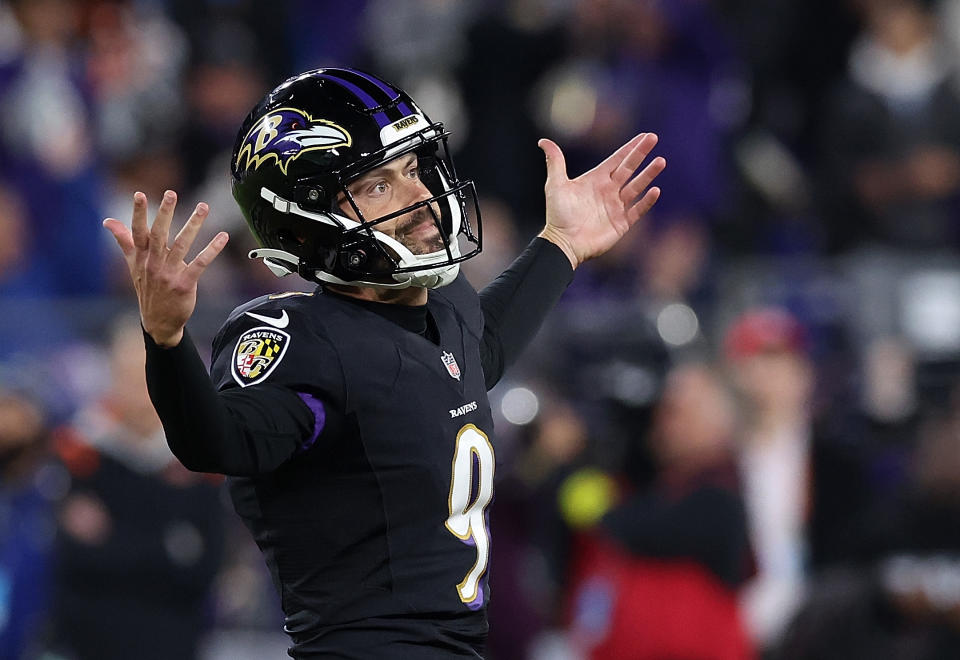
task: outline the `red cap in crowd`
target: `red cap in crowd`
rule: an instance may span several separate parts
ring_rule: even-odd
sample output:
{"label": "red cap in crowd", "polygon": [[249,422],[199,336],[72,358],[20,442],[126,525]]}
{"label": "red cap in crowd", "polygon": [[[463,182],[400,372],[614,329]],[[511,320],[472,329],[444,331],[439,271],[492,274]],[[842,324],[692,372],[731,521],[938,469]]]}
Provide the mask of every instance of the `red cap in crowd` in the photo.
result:
{"label": "red cap in crowd", "polygon": [[760,353],[773,352],[785,352],[804,353],[808,347],[808,339],[806,329],[797,319],[784,309],[771,307],[751,310],[740,316],[728,330],[724,342],[724,348],[727,358],[731,360],[740,360]]}

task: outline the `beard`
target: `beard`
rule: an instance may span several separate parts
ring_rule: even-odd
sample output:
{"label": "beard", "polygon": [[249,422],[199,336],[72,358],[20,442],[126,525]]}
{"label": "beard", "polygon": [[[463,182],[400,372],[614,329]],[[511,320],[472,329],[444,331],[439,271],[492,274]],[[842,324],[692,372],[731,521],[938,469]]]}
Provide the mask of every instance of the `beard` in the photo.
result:
{"label": "beard", "polygon": [[[403,221],[399,223],[395,231],[395,238],[414,254],[421,255],[441,251],[446,248],[446,243],[438,227],[439,223],[432,212],[424,208],[420,208],[405,217]],[[430,231],[423,229],[424,226],[429,227]]]}

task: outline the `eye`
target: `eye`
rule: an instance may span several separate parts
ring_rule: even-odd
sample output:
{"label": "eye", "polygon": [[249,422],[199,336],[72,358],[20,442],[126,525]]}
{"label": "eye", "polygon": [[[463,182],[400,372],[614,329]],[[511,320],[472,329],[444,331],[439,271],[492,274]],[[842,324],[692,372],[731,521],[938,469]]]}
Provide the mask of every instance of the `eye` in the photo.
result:
{"label": "eye", "polygon": [[389,187],[386,181],[381,180],[376,183],[369,188],[369,194],[375,196],[379,196],[387,193]]}
{"label": "eye", "polygon": [[418,167],[414,167],[407,171],[407,177],[410,179],[418,179],[420,175],[420,171]]}

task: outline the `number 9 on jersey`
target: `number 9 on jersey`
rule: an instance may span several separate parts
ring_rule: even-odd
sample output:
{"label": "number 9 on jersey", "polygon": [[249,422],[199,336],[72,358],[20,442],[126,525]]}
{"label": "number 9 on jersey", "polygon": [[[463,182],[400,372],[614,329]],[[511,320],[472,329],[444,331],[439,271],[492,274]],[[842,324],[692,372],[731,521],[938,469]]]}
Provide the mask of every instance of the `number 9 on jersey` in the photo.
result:
{"label": "number 9 on jersey", "polygon": [[477,554],[476,562],[457,587],[461,601],[472,606],[482,595],[479,591],[479,583],[487,568],[490,548],[489,532],[485,523],[485,511],[492,498],[495,463],[493,448],[487,436],[471,423],[458,431],[452,466],[452,473],[449,498],[449,516],[446,522],[447,529],[459,539],[475,546]]}

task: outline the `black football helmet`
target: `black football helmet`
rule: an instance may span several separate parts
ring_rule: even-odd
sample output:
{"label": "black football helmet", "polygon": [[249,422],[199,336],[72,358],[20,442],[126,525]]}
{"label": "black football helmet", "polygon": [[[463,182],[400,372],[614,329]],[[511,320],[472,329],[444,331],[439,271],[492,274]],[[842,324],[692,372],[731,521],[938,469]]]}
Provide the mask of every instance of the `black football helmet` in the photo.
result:
{"label": "black football helmet", "polygon": [[[351,69],[327,68],[310,71],[289,79],[267,94],[243,121],[232,154],[232,190],[250,228],[262,248],[250,252],[250,258],[260,258],[279,277],[293,272],[318,282],[397,288],[412,286],[437,288],[454,280],[460,263],[481,251],[480,213],[473,181],[459,181],[447,146],[447,135],[441,123],[432,122],[403,90],[372,75]],[[364,218],[347,186],[368,171],[409,152],[416,152],[420,179],[433,197],[378,218]],[[422,208],[429,210],[443,240],[444,249],[426,254],[414,254],[405,244],[377,229],[379,224]],[[343,213],[343,205],[350,205],[359,221]]]}

